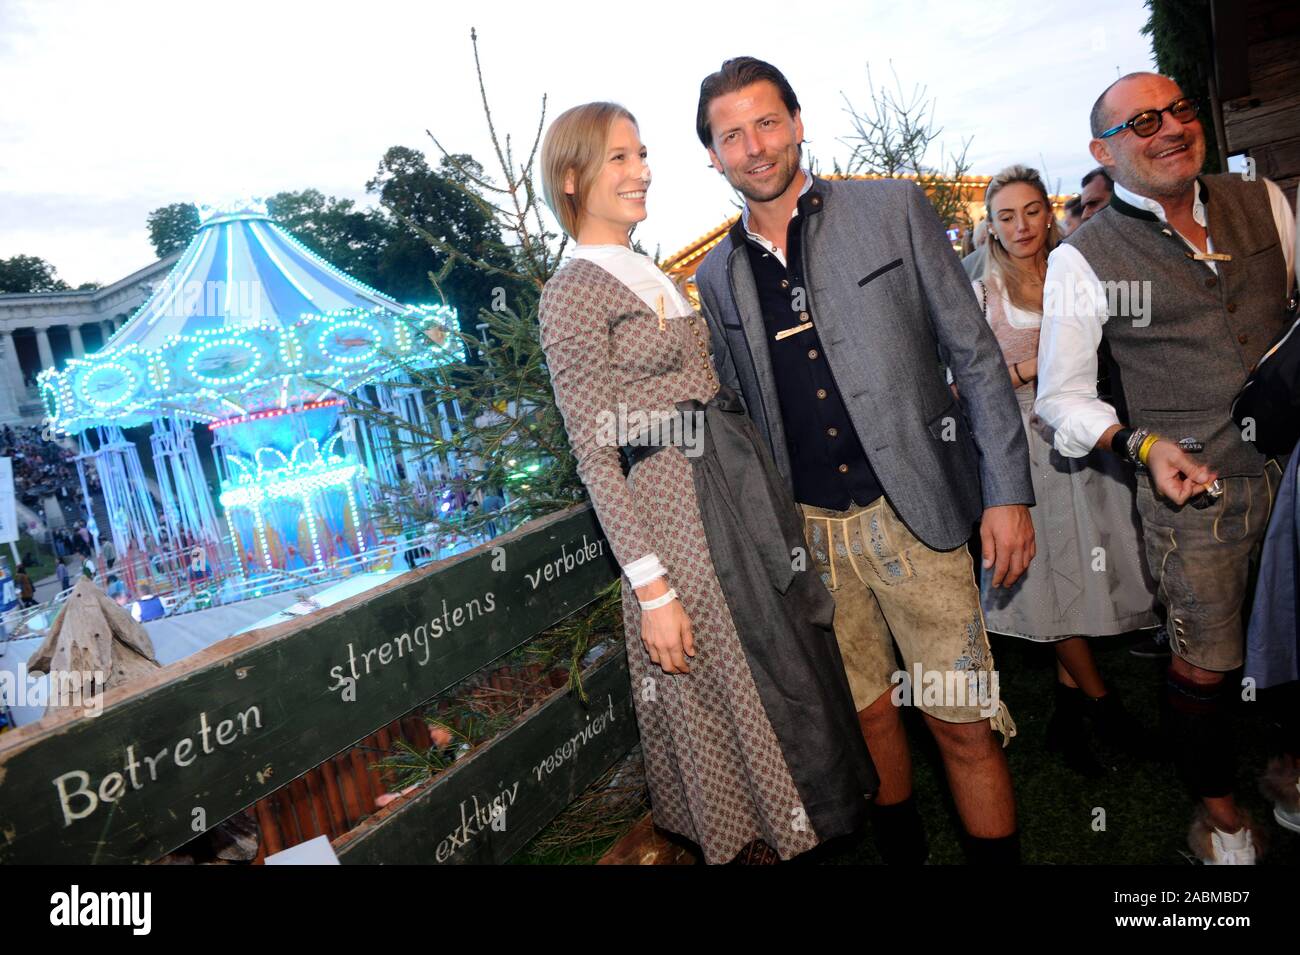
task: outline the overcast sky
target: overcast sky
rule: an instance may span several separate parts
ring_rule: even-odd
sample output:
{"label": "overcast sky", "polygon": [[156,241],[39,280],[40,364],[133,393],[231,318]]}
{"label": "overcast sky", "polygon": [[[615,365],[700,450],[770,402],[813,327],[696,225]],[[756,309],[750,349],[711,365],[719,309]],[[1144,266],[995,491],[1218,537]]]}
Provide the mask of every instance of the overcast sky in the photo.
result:
{"label": "overcast sky", "polygon": [[366,0],[347,3],[258,0],[103,2],[0,0],[0,258],[26,253],[48,259],[68,283],[112,282],[154,260],[144,220],[151,209],[176,201],[215,201],[309,188],[371,204],[363,188],[387,147],[404,144],[435,155],[424,129],[493,167],[473,74],[469,29],[477,25],[489,91],[500,129],[530,141],[543,91],[549,95],[549,116],[583,101],[612,98],[637,114],[654,172],[649,219],[636,233],[648,249],[670,254],[731,214],[735,194],[710,167],[692,129],[699,81],[729,56],[748,54],[770,60],[784,71],[800,97],[809,147],[825,169],[849,152],[839,139],[850,132],[840,92],[865,105],[868,62],[878,86],[895,71],[906,89],[926,84],[949,147],[970,135],[973,172],[987,175],[1016,160],[1043,168],[1052,187],[1071,193],[1092,163],[1086,151],[1088,110],[1097,93],[1120,73],[1153,68],[1142,0],[1096,0],[1085,7],[1059,0],[927,2],[657,4],[579,0],[549,3]]}

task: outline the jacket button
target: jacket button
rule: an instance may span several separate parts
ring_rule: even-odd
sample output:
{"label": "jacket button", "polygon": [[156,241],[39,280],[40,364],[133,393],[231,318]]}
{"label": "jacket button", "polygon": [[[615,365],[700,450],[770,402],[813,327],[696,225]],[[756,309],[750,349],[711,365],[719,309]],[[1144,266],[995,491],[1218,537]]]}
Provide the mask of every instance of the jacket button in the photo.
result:
{"label": "jacket button", "polygon": [[828,435],[831,437],[836,437],[838,434],[838,429],[835,427],[829,427],[827,430]]}
{"label": "jacket button", "polygon": [[801,312],[799,317],[801,322],[806,322],[810,321],[810,315],[806,312]]}
{"label": "jacket button", "polygon": [[843,463],[838,466],[839,473],[847,473],[849,469],[849,465]]}
{"label": "jacket button", "polygon": [[820,205],[820,197],[817,196],[813,196],[810,201],[813,206],[816,206]]}
{"label": "jacket button", "polygon": [[1247,344],[1248,340],[1248,335],[1244,334],[1238,335],[1238,339],[1239,344],[1243,345]]}
{"label": "jacket button", "polygon": [[808,350],[808,357],[811,359],[816,359],[819,353],[815,348]]}
{"label": "jacket button", "polygon": [[816,392],[817,397],[820,399],[825,399],[828,393],[826,389],[819,388]]}
{"label": "jacket button", "polygon": [[1226,306],[1227,311],[1230,313],[1235,313],[1237,306],[1233,303],[1228,303]]}

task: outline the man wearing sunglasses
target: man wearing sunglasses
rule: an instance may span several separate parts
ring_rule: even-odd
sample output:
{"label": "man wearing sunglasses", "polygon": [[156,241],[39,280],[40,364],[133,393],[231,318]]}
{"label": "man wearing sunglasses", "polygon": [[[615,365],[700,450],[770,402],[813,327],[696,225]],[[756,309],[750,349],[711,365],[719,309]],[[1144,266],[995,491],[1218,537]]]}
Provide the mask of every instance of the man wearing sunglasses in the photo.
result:
{"label": "man wearing sunglasses", "polygon": [[[1119,79],[1098,98],[1091,115],[1091,153],[1115,180],[1113,199],[1054,252],[1049,261],[1039,356],[1040,387],[1035,412],[1055,429],[1054,445],[1064,456],[1081,457],[1098,447],[1138,466],[1137,501],[1148,559],[1166,613],[1173,654],[1167,674],[1166,699],[1180,773],[1203,805],[1190,841],[1208,864],[1253,864],[1256,852],[1248,820],[1233,798],[1236,765],[1226,708],[1235,689],[1224,678],[1241,664],[1248,567],[1263,536],[1280,467],[1260,453],[1234,424],[1229,410],[1250,369],[1287,327],[1295,228],[1288,202],[1274,183],[1227,174],[1201,175],[1206,143],[1197,107],[1168,77],[1140,72]],[[1126,423],[1096,394],[1097,349],[1103,338],[1109,347],[1126,405]]]}

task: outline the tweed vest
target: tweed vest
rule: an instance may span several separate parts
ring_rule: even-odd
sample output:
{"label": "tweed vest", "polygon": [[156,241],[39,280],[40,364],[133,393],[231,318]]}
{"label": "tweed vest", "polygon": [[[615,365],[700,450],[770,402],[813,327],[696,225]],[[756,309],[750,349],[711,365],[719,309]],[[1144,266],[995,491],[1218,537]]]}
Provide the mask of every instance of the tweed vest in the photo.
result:
{"label": "tweed vest", "polygon": [[1193,257],[1189,246],[1166,224],[1147,211],[1130,206],[1117,198],[1066,240],[1079,250],[1108,291],[1110,308],[1102,333],[1113,357],[1128,410],[1128,425],[1147,427],[1171,439],[1193,438],[1204,443],[1203,459],[1223,477],[1261,474],[1265,460],[1231,419],[1231,403],[1255,364],[1288,325],[1286,264],[1265,184],[1225,174],[1202,176],[1200,189],[1214,251],[1232,256],[1229,261],[1216,261],[1217,273]]}

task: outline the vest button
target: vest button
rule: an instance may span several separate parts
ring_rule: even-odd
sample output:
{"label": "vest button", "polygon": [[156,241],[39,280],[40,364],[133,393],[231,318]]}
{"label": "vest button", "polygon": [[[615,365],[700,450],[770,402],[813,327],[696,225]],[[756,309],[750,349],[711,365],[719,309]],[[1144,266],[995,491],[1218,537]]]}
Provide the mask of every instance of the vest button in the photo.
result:
{"label": "vest button", "polygon": [[836,437],[838,434],[838,429],[835,427],[829,427],[827,430],[829,437]]}
{"label": "vest button", "polygon": [[815,348],[808,351],[808,357],[811,359],[816,359],[818,356],[818,352]]}
{"label": "vest button", "polygon": [[1217,284],[1217,279],[1214,277],[1210,277],[1205,280],[1205,286],[1208,288],[1214,288]]}
{"label": "vest button", "polygon": [[816,396],[820,399],[825,399],[828,393],[826,389],[819,388],[816,392]]}
{"label": "vest button", "polygon": [[817,206],[820,205],[820,198],[816,196],[813,196],[810,201],[813,206]]}
{"label": "vest button", "polygon": [[1248,336],[1246,334],[1242,334],[1238,336],[1238,340],[1239,344],[1243,345],[1247,344],[1248,340]]}
{"label": "vest button", "polygon": [[839,473],[847,473],[849,469],[849,465],[841,463],[838,467]]}
{"label": "vest button", "polygon": [[1237,307],[1235,303],[1228,303],[1226,306],[1227,311],[1230,313],[1235,313]]}
{"label": "vest button", "polygon": [[784,289],[789,287],[789,281],[785,279],[780,280],[780,288]]}

